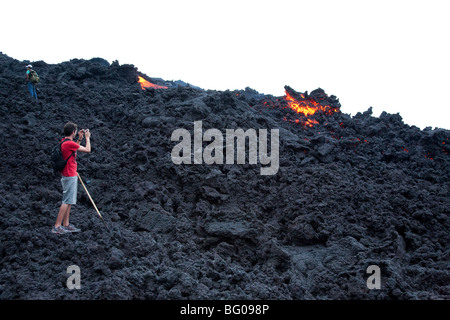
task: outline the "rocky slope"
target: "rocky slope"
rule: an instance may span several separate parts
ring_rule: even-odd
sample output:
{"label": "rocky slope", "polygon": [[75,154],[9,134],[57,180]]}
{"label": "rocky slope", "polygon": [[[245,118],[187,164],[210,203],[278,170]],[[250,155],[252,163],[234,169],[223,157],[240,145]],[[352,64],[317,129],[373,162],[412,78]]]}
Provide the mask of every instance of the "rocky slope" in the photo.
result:
{"label": "rocky slope", "polygon": [[[306,96],[336,109],[332,114],[321,113],[311,117],[318,122],[309,127],[287,104],[286,99],[261,94],[249,88],[238,91],[203,90],[183,83],[150,78],[131,65],[111,64],[102,59],[75,60],[53,65],[41,61],[31,62],[42,79],[38,87],[39,102],[31,101],[24,80],[26,62],[0,54],[1,175],[0,188],[0,299],[277,299],[449,299],[449,182],[448,129],[422,129],[404,124],[400,115],[383,113],[380,117],[373,117],[370,109],[352,117],[339,111],[339,100],[319,89]],[[226,129],[279,129],[279,171],[274,175],[260,175],[261,164],[174,164],[170,154],[177,143],[170,139],[176,129],[183,128],[194,134],[195,121],[202,121],[203,131],[215,127],[225,134]],[[61,236],[50,233],[61,199],[60,177],[51,171],[49,153],[61,137],[62,127],[68,120],[92,131],[92,154],[78,154],[79,172],[111,231],[105,228],[83,189],[79,187],[78,205],[72,209],[71,222],[82,229],[81,233]],[[69,265],[79,265],[81,273],[81,290],[69,290],[66,286]],[[366,271],[369,265],[379,266],[381,273],[381,289],[368,290],[366,282],[370,275]],[[138,75],[167,89],[142,89],[137,80]],[[301,93],[286,87],[299,100]]]}

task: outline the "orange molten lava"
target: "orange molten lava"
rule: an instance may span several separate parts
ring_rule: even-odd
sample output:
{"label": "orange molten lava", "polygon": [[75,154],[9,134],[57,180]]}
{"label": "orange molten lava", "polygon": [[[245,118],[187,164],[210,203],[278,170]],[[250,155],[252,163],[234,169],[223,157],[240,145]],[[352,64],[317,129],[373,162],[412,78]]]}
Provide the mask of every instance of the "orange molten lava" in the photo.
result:
{"label": "orange molten lava", "polygon": [[304,125],[308,125],[309,127],[313,127],[313,125],[318,124],[320,123],[314,119],[307,119],[304,124]]}
{"label": "orange molten lava", "polygon": [[[330,115],[338,111],[336,108],[333,108],[328,105],[323,106],[317,102],[312,99],[298,100],[294,98],[286,91],[285,99],[288,103],[289,107],[298,113],[302,113],[307,117],[316,113],[316,111],[321,110],[326,114]],[[301,98],[305,98],[303,94],[301,94]],[[310,122],[316,122],[315,120]]]}
{"label": "orange molten lava", "polygon": [[286,92],[286,96],[285,98],[288,102],[289,107],[298,113],[303,113],[305,116],[312,115],[318,110],[315,106],[310,106],[306,103],[302,101],[298,101],[293,98],[288,92]]}
{"label": "orange molten lava", "polygon": [[162,89],[166,89],[169,87],[163,86],[161,86],[151,83],[143,78],[144,77],[138,76],[138,83],[140,83],[141,87],[143,90],[147,88]]}

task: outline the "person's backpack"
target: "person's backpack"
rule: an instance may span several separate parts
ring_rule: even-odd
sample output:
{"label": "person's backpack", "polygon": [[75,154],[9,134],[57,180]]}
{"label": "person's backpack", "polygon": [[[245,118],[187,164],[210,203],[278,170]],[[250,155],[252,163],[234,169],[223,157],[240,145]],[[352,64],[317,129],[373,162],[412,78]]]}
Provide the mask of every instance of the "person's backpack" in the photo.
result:
{"label": "person's backpack", "polygon": [[30,81],[35,84],[37,84],[40,80],[40,79],[36,71],[31,69],[30,72]]}
{"label": "person's backpack", "polygon": [[67,162],[74,153],[74,152],[66,159],[64,159],[62,152],[61,147],[63,143],[70,140],[71,139],[65,139],[57,146],[52,150],[51,156],[51,160],[53,169],[57,172],[62,172],[66,166]]}

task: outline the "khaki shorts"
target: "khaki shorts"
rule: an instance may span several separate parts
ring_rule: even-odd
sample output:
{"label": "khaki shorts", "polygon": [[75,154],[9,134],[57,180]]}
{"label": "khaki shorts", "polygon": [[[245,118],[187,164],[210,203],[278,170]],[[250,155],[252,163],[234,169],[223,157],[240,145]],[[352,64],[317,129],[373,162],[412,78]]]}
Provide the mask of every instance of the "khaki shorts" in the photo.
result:
{"label": "khaki shorts", "polygon": [[71,177],[67,177],[63,176],[61,179],[61,182],[63,190],[63,195],[62,204],[76,204],[77,200],[77,196],[78,182],[77,176]]}

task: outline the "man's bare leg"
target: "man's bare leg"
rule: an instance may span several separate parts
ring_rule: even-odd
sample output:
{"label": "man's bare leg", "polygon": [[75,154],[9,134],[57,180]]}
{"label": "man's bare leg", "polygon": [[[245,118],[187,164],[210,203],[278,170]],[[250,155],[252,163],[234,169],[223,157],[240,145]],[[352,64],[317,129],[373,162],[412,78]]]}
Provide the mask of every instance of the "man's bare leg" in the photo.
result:
{"label": "man's bare leg", "polygon": [[71,207],[71,205],[69,204],[61,204],[59,212],[56,220],[55,227],[58,227],[62,225],[60,224],[64,224],[66,227],[69,223],[69,218]]}

